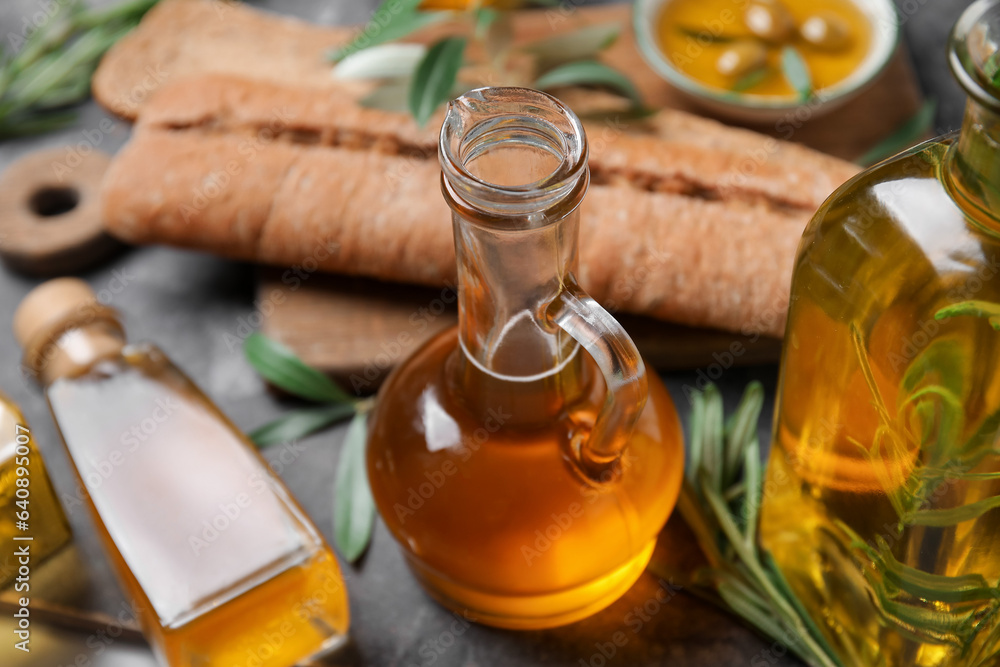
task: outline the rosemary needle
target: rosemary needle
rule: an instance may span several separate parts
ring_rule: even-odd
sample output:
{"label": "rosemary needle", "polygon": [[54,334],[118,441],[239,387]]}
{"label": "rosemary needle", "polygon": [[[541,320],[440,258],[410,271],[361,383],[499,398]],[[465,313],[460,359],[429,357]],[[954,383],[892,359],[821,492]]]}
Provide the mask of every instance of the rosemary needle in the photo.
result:
{"label": "rosemary needle", "polygon": [[0,139],[23,136],[56,129],[72,121],[75,116],[65,108],[86,99],[90,91],[90,79],[102,55],[119,39],[132,29],[157,0],[131,0],[109,8],[89,10],[78,0],[59,5],[54,13],[25,37],[17,53],[0,52]]}

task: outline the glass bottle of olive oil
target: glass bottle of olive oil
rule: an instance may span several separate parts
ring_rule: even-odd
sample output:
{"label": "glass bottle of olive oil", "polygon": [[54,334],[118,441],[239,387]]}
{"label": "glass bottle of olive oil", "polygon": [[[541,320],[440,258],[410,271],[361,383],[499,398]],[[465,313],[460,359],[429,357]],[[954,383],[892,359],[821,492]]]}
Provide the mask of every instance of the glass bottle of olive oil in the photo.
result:
{"label": "glass bottle of olive oil", "polygon": [[[33,433],[17,406],[0,391],[0,547],[4,548],[0,556],[0,588],[15,583],[28,583],[23,580],[16,582],[21,564],[32,567],[57,551],[71,539],[71,532],[48,475],[41,455],[35,444]],[[15,591],[25,592],[25,588],[15,587]]]}
{"label": "glass bottle of olive oil", "polygon": [[161,663],[170,667],[222,666],[287,667],[336,646],[348,630],[348,611],[345,587],[332,552],[285,487],[239,431],[154,345],[127,345],[116,312],[98,303],[88,285],[76,279],[57,279],[41,285],[25,298],[14,317],[15,334],[25,350],[25,365],[36,372],[88,500],[99,535],[121,583],[137,609],[141,625]]}
{"label": "glass bottle of olive oil", "polygon": [[970,95],[961,132],[922,144],[872,168],[844,185],[823,205],[806,230],[795,266],[784,350],[775,433],[762,514],[761,538],[844,665],[995,666],[1000,644],[1000,236],[1000,0],[979,0],[967,9],[953,31],[949,57],[955,76]]}
{"label": "glass bottle of olive oil", "polygon": [[652,554],[656,538],[677,500],[683,468],[683,443],[674,404],[658,376],[648,372],[626,331],[576,284],[579,207],[589,184],[587,139],[579,118],[555,98],[535,90],[497,87],[474,90],[451,102],[439,137],[443,193],[452,210],[459,280],[459,325],[428,342],[395,370],[383,386],[370,424],[367,457],[372,492],[382,516],[421,583],[437,601],[479,622],[513,629],[535,629],[566,624],[595,613],[620,597],[642,574]]}

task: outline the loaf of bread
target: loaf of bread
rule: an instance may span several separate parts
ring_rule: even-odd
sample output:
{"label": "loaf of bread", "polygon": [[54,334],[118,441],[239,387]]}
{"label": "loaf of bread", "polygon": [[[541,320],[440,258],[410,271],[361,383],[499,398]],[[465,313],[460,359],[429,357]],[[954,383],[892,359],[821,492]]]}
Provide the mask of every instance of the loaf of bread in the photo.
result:
{"label": "loaf of bread", "polygon": [[[132,243],[166,243],[276,265],[317,264],[323,270],[433,286],[454,279],[455,268],[449,211],[441,196],[435,146],[437,120],[420,130],[407,115],[360,107],[331,89],[209,74],[185,76],[163,85],[144,102],[134,136],[109,169],[102,194],[106,227],[115,235]],[[623,119],[590,123],[592,186],[581,212],[580,282],[596,299],[613,308],[687,324],[779,336],[782,332],[795,249],[806,221],[827,195],[857,170],[850,164],[797,146],[670,109],[642,121]]]}

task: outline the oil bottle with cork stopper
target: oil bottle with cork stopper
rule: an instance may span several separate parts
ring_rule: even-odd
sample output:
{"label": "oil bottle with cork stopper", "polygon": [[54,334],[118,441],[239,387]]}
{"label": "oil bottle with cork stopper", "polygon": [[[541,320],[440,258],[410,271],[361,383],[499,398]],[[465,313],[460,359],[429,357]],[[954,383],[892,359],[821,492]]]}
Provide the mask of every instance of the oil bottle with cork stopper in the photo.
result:
{"label": "oil bottle with cork stopper", "polygon": [[140,623],[161,664],[173,667],[215,664],[250,664],[260,667],[287,667],[335,648],[346,635],[349,617],[345,587],[333,553],[293,497],[245,437],[154,344],[127,344],[122,324],[115,310],[99,303],[90,287],[81,280],[65,278],[44,283],[26,296],[14,316],[14,333],[24,350],[24,363],[42,386],[93,517],[99,536],[120,582],[137,609]]}

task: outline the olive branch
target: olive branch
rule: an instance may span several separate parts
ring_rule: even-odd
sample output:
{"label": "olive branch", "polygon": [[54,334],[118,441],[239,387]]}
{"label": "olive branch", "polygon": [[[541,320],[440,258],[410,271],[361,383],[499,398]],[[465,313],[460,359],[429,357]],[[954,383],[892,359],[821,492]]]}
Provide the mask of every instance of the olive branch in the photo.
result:
{"label": "olive branch", "polygon": [[[380,81],[377,87],[360,102],[363,106],[393,111],[408,111],[422,127],[441,104],[479,85],[518,85],[548,90],[564,86],[585,85],[601,86],[628,99],[634,111],[641,110],[642,100],[637,88],[624,74],[598,60],[600,53],[613,44],[621,32],[620,25],[591,25],[523,45],[514,46],[511,14],[476,2],[466,11],[424,11],[420,9],[421,0],[386,0],[376,10],[366,29],[361,30],[353,40],[329,53],[335,63],[334,76],[349,79],[372,79]],[[458,23],[460,33],[444,37],[427,46],[395,42],[423,29],[449,20]],[[467,46],[476,41],[485,57],[481,62],[469,62]],[[472,71],[468,81],[459,81],[459,73],[465,66]]]}

